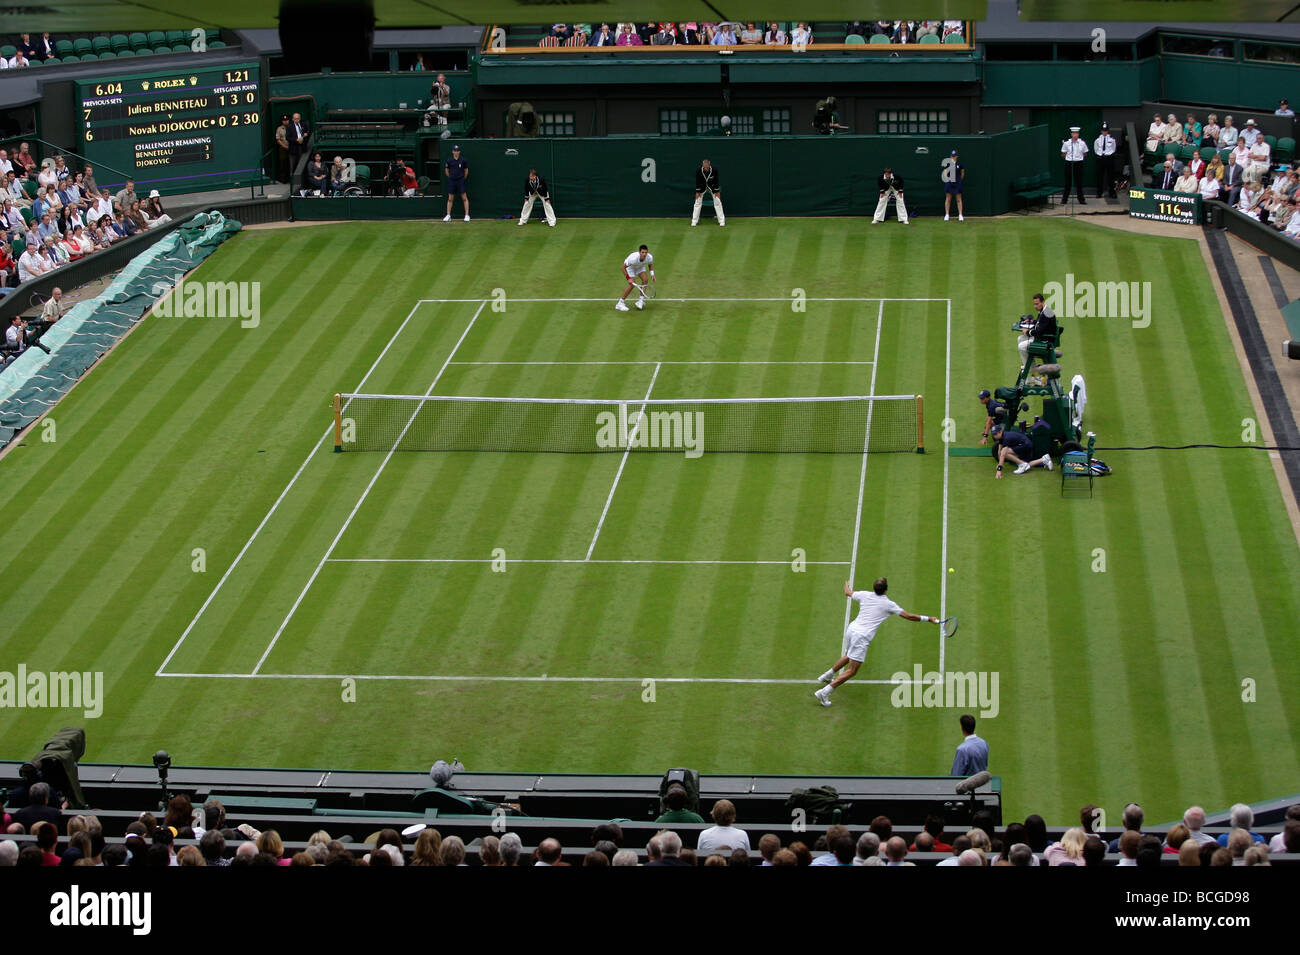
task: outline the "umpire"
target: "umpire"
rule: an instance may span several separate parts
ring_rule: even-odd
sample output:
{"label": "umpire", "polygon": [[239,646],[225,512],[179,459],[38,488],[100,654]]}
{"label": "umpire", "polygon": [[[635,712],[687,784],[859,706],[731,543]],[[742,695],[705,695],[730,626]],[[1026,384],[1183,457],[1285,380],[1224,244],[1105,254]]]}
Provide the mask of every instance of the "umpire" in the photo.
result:
{"label": "umpire", "polygon": [[1087,144],[1079,138],[1080,127],[1070,127],[1070,138],[1063,141],[1061,153],[1065,162],[1066,176],[1062,202],[1069,202],[1070,192],[1072,187],[1076,190],[1077,200],[1080,204],[1087,204],[1083,192],[1083,163],[1088,150]]}
{"label": "umpire", "polygon": [[518,225],[523,226],[528,222],[535,204],[540,198],[548,226],[552,227],[556,226],[556,218],[550,200],[549,188],[545,179],[539,175],[536,169],[530,169],[525,185],[525,192],[524,201]]}
{"label": "umpire", "polygon": [[695,173],[695,193],[691,225],[696,226],[699,220],[702,208],[703,194],[707,191],[712,194],[715,213],[719,226],[725,226],[725,216],[722,204],[720,181],[717,170],[712,165],[710,159],[704,158]]}

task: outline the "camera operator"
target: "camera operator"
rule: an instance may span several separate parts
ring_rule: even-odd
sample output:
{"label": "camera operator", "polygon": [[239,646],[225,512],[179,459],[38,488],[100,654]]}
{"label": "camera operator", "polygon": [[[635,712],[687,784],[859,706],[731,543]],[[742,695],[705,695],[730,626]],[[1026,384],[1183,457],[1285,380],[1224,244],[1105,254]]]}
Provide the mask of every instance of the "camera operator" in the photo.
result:
{"label": "camera operator", "polygon": [[448,126],[448,116],[446,111],[451,107],[451,92],[443,73],[439,73],[430,89],[430,105],[424,118],[424,126],[430,126],[435,124],[442,126]]}
{"label": "camera operator", "polygon": [[817,102],[812,125],[818,134],[831,135],[836,130],[846,130],[850,127],[839,123],[836,111],[836,98],[832,96]]}

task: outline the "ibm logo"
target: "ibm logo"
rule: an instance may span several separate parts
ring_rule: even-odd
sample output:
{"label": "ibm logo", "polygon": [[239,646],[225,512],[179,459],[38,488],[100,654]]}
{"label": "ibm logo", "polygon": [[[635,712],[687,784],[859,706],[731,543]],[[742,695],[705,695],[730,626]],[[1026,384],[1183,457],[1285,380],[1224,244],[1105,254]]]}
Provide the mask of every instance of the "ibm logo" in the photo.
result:
{"label": "ibm logo", "polygon": [[1134,189],[1130,188],[1129,193],[1129,198],[1145,199],[1147,197],[1145,191],[1143,190]]}

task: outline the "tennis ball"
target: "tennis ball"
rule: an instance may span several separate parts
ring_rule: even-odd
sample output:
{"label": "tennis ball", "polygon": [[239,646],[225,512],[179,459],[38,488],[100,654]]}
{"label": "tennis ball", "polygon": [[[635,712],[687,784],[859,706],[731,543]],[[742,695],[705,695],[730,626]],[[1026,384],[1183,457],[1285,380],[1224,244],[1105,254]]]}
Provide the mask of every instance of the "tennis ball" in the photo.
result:
{"label": "tennis ball", "polygon": [[948,573],[953,574],[951,573],[955,573],[955,568],[951,567],[948,568]]}

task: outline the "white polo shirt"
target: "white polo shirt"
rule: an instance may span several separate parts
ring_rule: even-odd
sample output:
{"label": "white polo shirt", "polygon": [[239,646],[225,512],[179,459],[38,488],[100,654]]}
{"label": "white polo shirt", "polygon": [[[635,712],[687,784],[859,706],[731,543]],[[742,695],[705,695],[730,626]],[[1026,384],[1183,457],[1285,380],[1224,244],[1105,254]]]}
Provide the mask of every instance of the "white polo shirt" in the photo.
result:
{"label": "white polo shirt", "polygon": [[857,616],[849,625],[849,630],[864,636],[870,641],[880,626],[889,616],[902,614],[905,610],[885,595],[878,595],[871,591],[857,591],[852,594],[852,599],[859,602],[859,611]]}
{"label": "white polo shirt", "polygon": [[624,267],[626,272],[631,275],[638,275],[643,273],[648,270],[653,272],[653,256],[648,252],[645,259],[641,261],[639,250],[626,257],[624,263]]}

